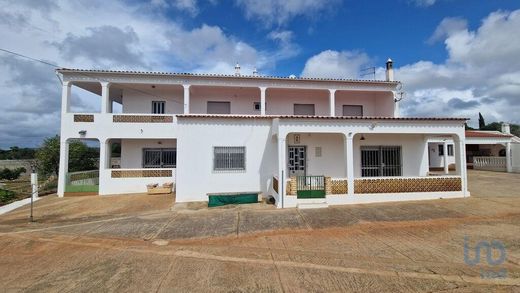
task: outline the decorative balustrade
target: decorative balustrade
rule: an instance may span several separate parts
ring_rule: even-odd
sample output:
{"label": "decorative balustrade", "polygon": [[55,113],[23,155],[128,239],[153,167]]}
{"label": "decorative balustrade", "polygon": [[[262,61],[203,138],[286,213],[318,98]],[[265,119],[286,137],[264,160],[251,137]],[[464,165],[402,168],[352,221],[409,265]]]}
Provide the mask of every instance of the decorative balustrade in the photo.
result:
{"label": "decorative balustrade", "polygon": [[90,122],[88,123],[94,122],[94,115],[90,114],[74,114],[74,122]]}
{"label": "decorative balustrade", "polygon": [[[348,182],[346,178],[334,178],[326,177],[326,191],[328,191],[327,195],[328,194],[347,194],[348,192]],[[328,181],[327,178],[331,178]]]}
{"label": "decorative balustrade", "polygon": [[113,115],[113,122],[116,123],[172,123],[173,121],[173,116],[167,115],[168,116],[158,115]]}
{"label": "decorative balustrade", "polygon": [[473,157],[473,168],[477,170],[503,171],[507,171],[506,162],[506,158],[504,157],[494,157],[488,156],[490,157]]}
{"label": "decorative balustrade", "polygon": [[367,178],[355,179],[354,186],[354,192],[357,194],[391,193],[422,192],[439,192],[462,191],[462,181],[460,177],[424,177],[407,178],[399,177],[397,178]]}
{"label": "decorative balustrade", "polygon": [[278,193],[279,193],[278,188],[279,188],[278,186],[279,184],[278,179],[277,177],[273,177],[273,182],[272,180],[273,184],[272,182],[273,186],[273,190]]}
{"label": "decorative balustrade", "polygon": [[160,177],[173,177],[173,171],[170,169],[139,169],[125,170],[120,169],[116,170],[112,170],[111,173],[111,177],[114,178],[139,178]]}

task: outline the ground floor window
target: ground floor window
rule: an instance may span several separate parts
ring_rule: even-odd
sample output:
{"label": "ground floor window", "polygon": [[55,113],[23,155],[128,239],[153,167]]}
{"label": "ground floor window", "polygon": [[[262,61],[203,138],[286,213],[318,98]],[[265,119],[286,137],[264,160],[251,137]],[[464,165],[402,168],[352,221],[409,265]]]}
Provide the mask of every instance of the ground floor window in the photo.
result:
{"label": "ground floor window", "polygon": [[362,177],[398,176],[402,176],[402,171],[401,146],[361,146],[361,173]]}
{"label": "ground floor window", "polygon": [[[453,144],[448,144],[447,147],[448,152],[448,156],[453,156],[454,152],[454,148]],[[443,144],[439,144],[438,147],[438,152],[439,156],[443,156],[444,154],[444,148]]]}
{"label": "ground floor window", "polygon": [[144,148],[143,151],[143,168],[176,168],[176,148]]}
{"label": "ground floor window", "polygon": [[245,170],[245,147],[217,146],[219,147],[214,147],[213,166],[214,171],[236,171]]}

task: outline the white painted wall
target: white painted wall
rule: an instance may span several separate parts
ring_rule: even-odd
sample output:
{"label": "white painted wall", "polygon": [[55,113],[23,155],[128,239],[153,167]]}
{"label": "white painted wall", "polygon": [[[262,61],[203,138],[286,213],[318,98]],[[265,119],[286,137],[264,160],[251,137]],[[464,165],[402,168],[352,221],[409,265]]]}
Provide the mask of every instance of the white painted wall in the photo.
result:
{"label": "white painted wall", "polygon": [[[207,193],[258,191],[267,193],[270,185],[272,176],[277,172],[277,144],[271,137],[271,120],[267,119],[253,121],[249,120],[214,119],[210,121],[202,119],[178,120],[177,163],[177,188],[176,201],[180,202],[195,201],[207,201]],[[238,172],[213,172],[213,146],[246,146],[246,170]]]}
{"label": "white painted wall", "polygon": [[[152,101],[165,101],[165,114],[182,114],[184,101],[183,93],[183,89],[180,85],[176,87],[165,87],[152,89],[140,90],[136,90],[125,88],[122,93],[123,97],[122,101],[123,103],[122,112],[125,113],[152,114]],[[149,92],[151,94],[145,94]]]}
{"label": "white painted wall", "polygon": [[512,168],[513,172],[518,173],[520,173],[520,144],[514,143],[511,144],[512,160]]}
{"label": "white painted wall", "polygon": [[232,114],[260,115],[260,111],[254,110],[254,102],[260,102],[260,92],[259,88],[236,88],[214,87],[192,87],[190,90],[190,113],[201,114],[207,113],[207,102],[211,101],[230,102],[231,110],[230,108]]}
{"label": "white painted wall", "polygon": [[100,171],[99,195],[123,194],[142,193],[148,192],[146,185],[149,184],[157,183],[161,185],[165,183],[170,183],[176,181],[176,169],[167,169],[172,171],[172,177],[159,177],[137,178],[111,178],[111,169],[105,169]]}
{"label": "white painted wall", "polygon": [[361,177],[361,146],[401,146],[401,153],[403,168],[403,176],[426,176],[429,169],[428,164],[428,150],[426,142],[423,135],[417,134],[363,134],[365,140],[361,141],[361,134],[357,134],[354,138],[354,169],[355,177]]}
{"label": "white painted wall", "polygon": [[[444,166],[444,155],[439,155],[439,145],[443,145],[443,143],[430,143],[428,144],[429,152],[429,167],[436,168],[443,168]],[[448,165],[455,164],[455,151],[454,151],[452,156],[448,156]],[[452,142],[447,144],[449,145],[449,144],[453,145],[453,142]]]}
{"label": "white painted wall", "polygon": [[315,104],[315,114],[318,115],[329,116],[329,91],[319,90],[307,90],[285,89],[275,89],[269,88],[266,92],[266,114],[271,115],[294,115],[294,104]]}
{"label": "white painted wall", "polygon": [[[302,146],[307,146],[307,175],[323,175],[338,178],[342,178],[346,177],[346,167],[344,146],[345,144],[345,139],[343,134],[304,133],[300,133],[300,143],[296,145],[294,138],[295,134],[289,134],[286,141],[287,145]],[[316,157],[316,147],[321,147],[322,157]],[[286,167],[286,174],[290,174]],[[279,158],[275,158],[276,161]]]}
{"label": "white painted wall", "polygon": [[143,148],[175,148],[177,144],[176,140],[160,139],[121,139],[121,168],[142,168],[142,162]]}
{"label": "white painted wall", "polygon": [[391,92],[377,92],[355,91],[336,91],[335,114],[337,116],[343,116],[343,105],[363,105],[363,115],[366,116],[394,117],[393,97]]}

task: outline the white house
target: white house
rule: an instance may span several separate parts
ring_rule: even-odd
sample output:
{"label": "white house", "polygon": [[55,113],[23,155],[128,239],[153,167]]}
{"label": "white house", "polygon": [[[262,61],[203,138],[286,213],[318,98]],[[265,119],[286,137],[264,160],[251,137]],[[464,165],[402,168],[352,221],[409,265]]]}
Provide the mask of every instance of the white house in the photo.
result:
{"label": "white house", "polygon": [[[147,183],[176,182],[176,202],[208,201],[208,194],[221,193],[233,194],[260,193],[263,197],[274,196],[277,207],[287,207],[443,198],[468,196],[466,175],[464,118],[426,118],[400,117],[397,91],[401,84],[393,79],[392,61],[387,61],[387,77],[385,81],[261,76],[256,74],[249,76],[241,75],[239,66],[235,75],[222,75],[63,69],[58,69],[63,81],[60,168],[58,194],[63,197],[68,185],[68,142],[77,138],[97,140],[100,144],[99,195],[145,192]],[[441,138],[453,141],[454,173],[433,175],[429,173],[429,143],[436,142]],[[81,88],[101,96],[101,113],[71,113],[71,85]],[[110,146],[114,141],[121,144],[121,156],[118,164],[111,163]],[[122,104],[122,113],[112,113],[114,103]]]}

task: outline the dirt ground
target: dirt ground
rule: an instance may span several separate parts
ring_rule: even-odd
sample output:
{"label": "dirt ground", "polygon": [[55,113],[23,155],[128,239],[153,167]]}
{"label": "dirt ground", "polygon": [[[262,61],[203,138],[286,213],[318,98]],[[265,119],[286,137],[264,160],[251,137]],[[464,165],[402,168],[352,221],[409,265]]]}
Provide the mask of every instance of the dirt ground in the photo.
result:
{"label": "dirt ground", "polygon": [[[28,207],[22,208],[0,217],[0,284],[2,292],[85,292],[108,291],[141,292],[186,292],[191,291],[218,292],[335,292],[339,291],[374,292],[453,292],[520,292],[520,175],[479,171],[469,171],[470,198],[411,202],[342,206],[311,210],[279,210],[263,205],[247,205],[199,210],[171,209],[172,198],[168,196],[133,195],[127,196],[60,198],[49,196],[35,203],[34,215],[36,222],[28,224]],[[480,247],[480,258],[476,257],[476,247]]]}

